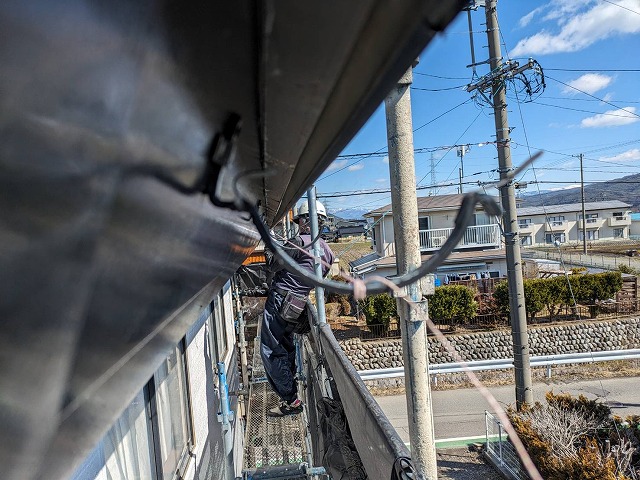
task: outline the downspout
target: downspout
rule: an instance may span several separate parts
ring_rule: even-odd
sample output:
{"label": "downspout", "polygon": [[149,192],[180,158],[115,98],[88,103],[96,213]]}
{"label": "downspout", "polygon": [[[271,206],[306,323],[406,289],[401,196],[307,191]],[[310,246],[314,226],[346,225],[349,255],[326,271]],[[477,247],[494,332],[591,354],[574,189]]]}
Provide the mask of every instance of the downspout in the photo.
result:
{"label": "downspout", "polygon": [[235,471],[233,455],[234,446],[233,431],[232,433],[231,423],[234,419],[234,412],[231,410],[229,396],[229,392],[225,370],[225,366],[223,362],[217,362],[219,384],[220,406],[220,412],[218,412],[218,421],[222,423],[222,434],[225,462],[225,467],[224,478],[227,480],[233,480],[235,478]]}
{"label": "downspout", "polygon": [[238,286],[235,284],[234,292],[236,307],[236,313],[240,354],[241,364],[241,370],[243,389],[247,390],[249,385],[248,378],[248,365],[246,345],[244,316],[242,310]]}

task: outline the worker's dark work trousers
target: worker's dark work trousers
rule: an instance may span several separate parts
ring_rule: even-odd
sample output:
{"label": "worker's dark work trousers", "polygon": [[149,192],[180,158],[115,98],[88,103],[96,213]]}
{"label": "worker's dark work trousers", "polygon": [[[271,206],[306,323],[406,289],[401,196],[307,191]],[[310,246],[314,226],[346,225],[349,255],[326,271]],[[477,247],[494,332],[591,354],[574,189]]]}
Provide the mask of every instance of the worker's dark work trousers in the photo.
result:
{"label": "worker's dark work trousers", "polygon": [[295,379],[296,366],[295,361],[296,354],[291,325],[286,323],[279,314],[284,298],[278,291],[270,290],[265,306],[261,332],[261,355],[268,381],[274,390],[285,402],[292,403],[297,397],[297,385]]}

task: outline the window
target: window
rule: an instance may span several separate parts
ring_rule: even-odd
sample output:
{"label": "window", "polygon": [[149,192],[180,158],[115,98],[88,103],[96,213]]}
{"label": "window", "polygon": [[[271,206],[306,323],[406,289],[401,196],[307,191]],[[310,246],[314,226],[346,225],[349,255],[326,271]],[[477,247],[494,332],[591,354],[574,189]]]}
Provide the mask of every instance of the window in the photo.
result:
{"label": "window", "polygon": [[74,480],[94,479],[99,480],[170,480],[183,475],[190,457],[189,452],[193,445],[193,435],[190,399],[188,389],[188,374],[185,357],[185,344],[183,339],[167,358],[146,385],[137,395],[103,438],[99,445],[71,477]]}
{"label": "window", "polygon": [[153,471],[150,426],[147,419],[148,398],[144,390],[137,395],[129,406],[104,437],[102,452],[103,467],[96,478],[107,478],[111,480],[146,480],[155,478]]}
{"label": "window", "polygon": [[[599,238],[599,231],[597,230],[587,230],[586,233],[586,239],[590,241],[593,240],[598,240]],[[584,240],[584,232],[581,230],[579,230],[579,240],[582,241]]]}
{"label": "window", "polygon": [[532,239],[531,235],[524,235],[520,236],[520,244],[523,246],[527,246],[532,245]]}
{"label": "window", "polygon": [[429,230],[430,228],[430,221],[429,217],[420,217],[418,218],[419,224],[419,230]]}
{"label": "window", "polygon": [[614,238],[625,238],[625,229],[623,228],[614,228],[613,230],[613,234]]}
{"label": "window", "polygon": [[210,333],[209,338],[211,346],[213,367],[216,368],[216,362],[223,361],[227,351],[227,340],[225,318],[222,292],[219,292],[216,296],[211,304],[211,312],[212,312],[209,323],[210,326],[209,331]]}
{"label": "window", "polygon": [[565,219],[565,217],[561,215],[559,216],[553,216],[547,217],[547,221],[550,225],[555,226],[560,226],[564,223]]}
{"label": "window", "polygon": [[482,212],[480,213],[475,213],[474,216],[474,226],[489,225],[496,222],[493,222],[493,217],[486,214],[486,213]]}
{"label": "window", "polygon": [[[591,223],[588,221],[591,219],[597,219],[598,217],[598,213],[587,213],[585,216],[587,220],[587,223]],[[582,214],[579,214],[577,218],[582,219]]]}
{"label": "window", "polygon": [[545,236],[545,241],[546,243],[551,244],[557,241],[560,243],[564,243],[566,242],[566,238],[565,233],[547,233]]}
{"label": "window", "polygon": [[182,469],[188,458],[188,452],[192,444],[186,372],[184,358],[184,346],[182,341],[154,374],[152,387],[155,402],[151,402],[153,411],[152,416],[155,420],[152,424],[156,447],[157,470],[162,472],[162,478],[169,479]]}

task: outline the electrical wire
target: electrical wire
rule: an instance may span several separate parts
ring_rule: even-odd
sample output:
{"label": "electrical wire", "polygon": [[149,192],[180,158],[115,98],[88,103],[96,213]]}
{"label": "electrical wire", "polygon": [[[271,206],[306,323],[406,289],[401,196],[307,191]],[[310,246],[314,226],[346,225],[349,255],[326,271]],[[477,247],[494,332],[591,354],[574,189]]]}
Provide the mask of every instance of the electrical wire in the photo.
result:
{"label": "electrical wire", "polygon": [[[497,216],[501,214],[501,209],[494,198],[478,191],[465,194],[454,223],[454,228],[442,247],[417,269],[392,280],[387,280],[383,278],[374,278],[363,280],[350,278],[351,283],[347,284],[331,280],[319,279],[292,260],[272,238],[267,227],[263,222],[257,207],[246,200],[241,200],[244,209],[248,211],[266,246],[282,261],[284,268],[296,275],[309,287],[321,287],[333,292],[352,295],[357,299],[362,298],[368,294],[382,293],[397,288],[403,288],[416,282],[426,275],[433,272],[440,265],[444,262],[460,241],[474,218],[476,204],[480,203],[489,215]],[[518,169],[511,171],[504,179],[492,185],[498,188],[510,182],[542,154],[538,152],[521,165]]]}
{"label": "electrical wire", "polygon": [[[595,96],[589,93],[562,81],[547,75],[547,79],[548,78],[569,88],[573,89],[594,99],[598,100],[611,106],[617,109],[622,109],[621,107],[612,103],[608,101]],[[636,117],[640,118],[640,115],[630,111],[626,110],[632,115],[636,116]]]}

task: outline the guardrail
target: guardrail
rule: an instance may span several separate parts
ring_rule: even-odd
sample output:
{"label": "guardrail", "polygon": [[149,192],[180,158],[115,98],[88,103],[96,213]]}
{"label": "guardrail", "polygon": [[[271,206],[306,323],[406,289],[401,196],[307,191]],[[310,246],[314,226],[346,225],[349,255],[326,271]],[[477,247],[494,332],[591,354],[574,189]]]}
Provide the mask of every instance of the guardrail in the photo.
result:
{"label": "guardrail", "polygon": [[[557,365],[579,363],[586,363],[607,361],[640,359],[640,349],[627,349],[625,350],[586,352],[540,356],[530,356],[531,367],[548,366],[548,375],[550,378],[550,366]],[[473,361],[467,362],[466,366],[473,371],[478,371],[514,368],[512,357],[506,359],[497,359]],[[394,368],[363,370],[358,372],[362,380],[373,380],[387,378],[392,378],[404,376],[404,367],[394,367]],[[460,363],[445,363],[429,365],[429,374],[458,373],[466,370]]]}

